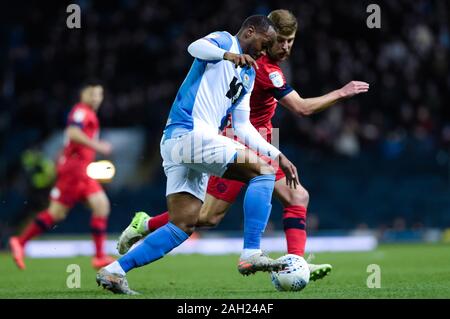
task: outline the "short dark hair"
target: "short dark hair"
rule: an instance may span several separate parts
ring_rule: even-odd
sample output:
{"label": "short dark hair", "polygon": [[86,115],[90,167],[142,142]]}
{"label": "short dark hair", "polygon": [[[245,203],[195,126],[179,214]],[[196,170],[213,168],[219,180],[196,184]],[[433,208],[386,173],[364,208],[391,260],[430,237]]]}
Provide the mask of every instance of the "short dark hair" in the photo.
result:
{"label": "short dark hair", "polygon": [[245,19],[241,26],[241,30],[242,30],[251,26],[252,26],[257,30],[255,31],[259,33],[263,33],[267,32],[270,27],[273,27],[275,31],[277,29],[276,28],[272,21],[266,16],[262,15],[252,15]]}
{"label": "short dark hair", "polygon": [[98,86],[103,86],[103,84],[101,80],[97,79],[89,79],[85,81],[80,85],[79,92],[81,92],[87,88],[89,87]]}

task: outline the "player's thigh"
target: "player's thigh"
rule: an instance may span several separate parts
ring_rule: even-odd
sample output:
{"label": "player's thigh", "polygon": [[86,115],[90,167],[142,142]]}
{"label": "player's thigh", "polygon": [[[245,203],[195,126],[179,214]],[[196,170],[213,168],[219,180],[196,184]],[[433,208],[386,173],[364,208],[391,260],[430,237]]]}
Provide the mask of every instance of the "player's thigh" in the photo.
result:
{"label": "player's thigh", "polygon": [[63,220],[67,215],[70,209],[70,207],[59,202],[54,200],[50,200],[50,202],[48,210],[49,213],[52,217],[55,222],[57,222]]}
{"label": "player's thigh", "polygon": [[200,213],[199,219],[197,223],[197,227],[214,227],[218,225],[223,218],[230,207],[231,207],[232,203],[226,201],[215,197],[207,193],[203,204],[201,208]]}
{"label": "player's thigh", "polygon": [[106,194],[103,190],[98,190],[98,191],[91,193],[90,194],[86,196],[86,201],[89,207],[92,211],[93,215],[97,216],[101,216],[105,217],[109,215],[110,209],[110,203],[108,198]]}
{"label": "player's thigh", "polygon": [[78,200],[80,196],[81,183],[79,178],[66,173],[67,174],[60,174],[54,186],[51,190],[49,196],[50,201],[56,202],[63,206],[70,208],[74,206]]}
{"label": "player's thigh", "polygon": [[[166,183],[166,195],[170,221],[187,233],[192,233],[194,227],[198,220],[200,209],[205,198],[206,190],[209,176],[205,173],[192,169],[186,165],[174,162],[170,154],[167,154],[168,149],[162,149],[164,171],[167,178]],[[165,147],[169,148],[166,143]]]}
{"label": "player's thigh", "polygon": [[274,194],[276,198],[278,198],[281,203],[284,207],[293,206],[302,206],[306,208],[309,202],[309,194],[305,188],[300,184],[295,188],[290,188],[286,183],[286,176],[276,181],[274,189]]}
{"label": "player's thigh", "polygon": [[240,181],[246,183],[253,178],[260,175],[269,174],[274,174],[275,172],[274,168],[268,164],[265,160],[260,157],[254,152],[252,150],[245,148],[247,149],[238,149],[236,158],[229,164],[223,176],[225,178]]}

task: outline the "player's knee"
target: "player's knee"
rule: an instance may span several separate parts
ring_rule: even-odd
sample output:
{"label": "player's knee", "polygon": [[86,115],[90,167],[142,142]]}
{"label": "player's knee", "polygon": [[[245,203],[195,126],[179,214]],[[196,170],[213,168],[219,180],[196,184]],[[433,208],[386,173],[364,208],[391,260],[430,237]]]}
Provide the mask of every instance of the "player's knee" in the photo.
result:
{"label": "player's knee", "polygon": [[290,206],[300,206],[307,207],[309,203],[309,194],[308,192],[305,188],[301,187],[296,188],[298,189],[293,189],[292,193],[291,191],[290,193],[287,201],[287,205]]}
{"label": "player's knee", "polygon": [[54,222],[56,223],[60,222],[66,218],[68,212],[60,210],[55,210],[49,209],[49,213],[51,216]]}
{"label": "player's knee", "polygon": [[175,223],[173,222],[175,225],[188,235],[191,235],[195,230],[196,224],[198,223],[186,222],[181,222]]}
{"label": "player's knee", "polygon": [[110,212],[110,205],[109,200],[105,199],[100,201],[94,206],[93,213],[94,216],[105,217],[109,216]]}
{"label": "player's knee", "polygon": [[111,209],[109,200],[106,200],[102,207],[102,213],[105,215],[103,216],[108,216],[110,213]]}
{"label": "player's knee", "polygon": [[250,180],[254,178],[255,177],[262,175],[274,175],[275,173],[275,169],[270,165],[264,162],[259,162],[261,163],[256,163],[255,165],[251,166],[251,169],[249,173],[249,177],[248,180]]}
{"label": "player's knee", "polygon": [[[256,154],[248,150],[243,151],[238,151],[238,164],[231,166],[224,176],[224,178],[235,179],[247,183],[252,179],[258,176],[262,175],[271,174],[275,174],[275,170],[272,166],[267,163]],[[241,163],[242,157],[244,159]]]}
{"label": "player's knee", "polygon": [[179,228],[189,235],[193,233],[197,224],[199,220],[199,216],[198,212],[190,211],[192,212],[186,211],[182,214],[172,214],[171,218],[171,222]]}
{"label": "player's knee", "polygon": [[273,166],[270,165],[266,163],[265,163],[261,165],[260,171],[260,175],[275,175],[276,171]]}
{"label": "player's knee", "polygon": [[226,212],[221,212],[219,213],[214,215],[208,216],[206,216],[206,218],[202,220],[199,220],[199,225],[203,226],[204,227],[209,227],[213,228],[217,226],[219,224],[223,217],[225,213]]}
{"label": "player's knee", "polygon": [[95,216],[101,217],[105,217],[109,216],[110,211],[109,206],[102,206],[104,207],[99,207],[93,210],[92,214]]}
{"label": "player's knee", "polygon": [[208,218],[208,226],[211,227],[216,227],[219,223],[221,219],[221,217],[219,216],[212,216]]}
{"label": "player's knee", "polygon": [[211,225],[210,218],[207,216],[200,216],[199,218],[196,226],[199,227],[214,227],[214,225]]}

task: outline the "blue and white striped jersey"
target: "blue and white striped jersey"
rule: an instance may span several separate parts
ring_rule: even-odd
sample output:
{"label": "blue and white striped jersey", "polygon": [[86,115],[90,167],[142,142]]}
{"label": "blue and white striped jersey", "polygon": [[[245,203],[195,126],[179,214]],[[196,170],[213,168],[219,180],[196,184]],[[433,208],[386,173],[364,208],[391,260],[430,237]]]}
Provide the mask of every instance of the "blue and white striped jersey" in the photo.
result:
{"label": "blue and white striped jersey", "polygon": [[[206,61],[196,58],[193,63],[189,72],[181,86],[172,105],[168,120],[164,132],[164,140],[182,135],[194,129],[208,130],[217,134],[226,123],[227,115],[235,109],[250,110],[250,95],[253,88],[255,77],[255,71],[252,67],[236,68],[234,64],[225,60]],[[214,32],[204,38],[220,48],[233,53],[243,54],[238,39],[227,32]]]}

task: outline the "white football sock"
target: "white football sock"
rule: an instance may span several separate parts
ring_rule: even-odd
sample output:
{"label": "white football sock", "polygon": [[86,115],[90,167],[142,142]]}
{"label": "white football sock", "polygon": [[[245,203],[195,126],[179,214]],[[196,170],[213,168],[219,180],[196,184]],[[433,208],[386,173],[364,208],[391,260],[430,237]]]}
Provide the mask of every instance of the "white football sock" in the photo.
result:
{"label": "white football sock", "polygon": [[243,249],[243,253],[242,251],[240,258],[244,259],[248,258],[253,255],[258,253],[260,254],[262,253],[261,249]]}
{"label": "white football sock", "polygon": [[144,219],[144,229],[145,233],[148,233],[149,231],[149,225],[148,220],[149,222],[150,218],[149,216],[148,218]]}
{"label": "white football sock", "polygon": [[126,274],[122,267],[121,266],[118,261],[114,261],[114,262],[105,267],[105,269],[111,273],[115,274],[119,274],[125,276]]}

